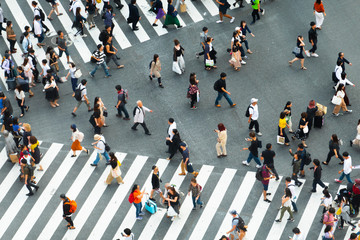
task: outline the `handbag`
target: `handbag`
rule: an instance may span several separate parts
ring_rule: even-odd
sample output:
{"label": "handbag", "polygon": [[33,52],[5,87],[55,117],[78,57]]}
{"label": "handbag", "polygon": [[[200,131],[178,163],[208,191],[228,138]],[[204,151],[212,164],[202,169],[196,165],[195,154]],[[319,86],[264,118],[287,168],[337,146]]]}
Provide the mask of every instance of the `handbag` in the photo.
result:
{"label": "handbag", "polygon": [[197,102],[199,102],[200,98],[200,94],[198,90],[196,94],[197,94]]}
{"label": "handbag", "polygon": [[103,112],[103,116],[106,117],[108,117],[108,113],[107,110],[104,110]]}
{"label": "handbag", "polygon": [[303,133],[305,133],[305,134],[309,132],[309,129],[307,125],[303,128]]}
{"label": "handbag", "polygon": [[112,173],[111,171],[113,177],[116,178],[120,176],[121,176],[121,172],[119,167],[118,166],[114,169],[111,169]]}
{"label": "handbag", "polygon": [[178,13],[179,12],[175,11],[171,13],[172,18],[173,17],[177,17]]}
{"label": "handbag", "polygon": [[187,4],[184,3],[180,4],[180,12],[186,12],[186,5]]}
{"label": "handbag", "polygon": [[80,69],[77,69],[74,74],[75,78],[80,78],[82,75],[82,73]]}
{"label": "handbag", "polygon": [[214,60],[210,59],[206,59],[205,62],[206,67],[213,67],[214,65]]}
{"label": "handbag", "polygon": [[340,98],[335,95],[334,95],[331,101],[334,105],[340,105],[341,103],[341,98]]}
{"label": "handbag", "polygon": [[173,208],[174,207],[170,206],[169,207],[167,211],[167,216],[170,217],[177,216],[177,214]]}
{"label": "handbag", "polygon": [[277,136],[277,143],[281,145],[284,145],[285,141],[285,137],[278,135]]}
{"label": "handbag", "polygon": [[179,66],[178,62],[173,61],[175,62],[173,62],[172,71],[173,71],[178,74],[181,75],[182,73]]}
{"label": "handbag", "polygon": [[301,49],[300,48],[296,46],[295,48],[294,46],[293,52],[295,55],[300,54]]}

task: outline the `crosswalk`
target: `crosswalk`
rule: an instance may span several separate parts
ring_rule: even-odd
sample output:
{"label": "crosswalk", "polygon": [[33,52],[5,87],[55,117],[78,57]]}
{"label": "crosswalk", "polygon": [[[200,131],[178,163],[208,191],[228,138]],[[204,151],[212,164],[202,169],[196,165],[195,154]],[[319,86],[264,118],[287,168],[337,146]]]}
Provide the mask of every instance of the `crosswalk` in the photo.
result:
{"label": "crosswalk", "polygon": [[[146,240],[153,239],[218,239],[231,229],[231,216],[228,212],[234,209],[242,216],[248,226],[245,240],[266,239],[270,240],[287,239],[294,227],[299,227],[307,239],[322,239],[324,227],[319,221],[322,211],[321,203],[322,189],[319,185],[316,193],[309,193],[311,181],[304,181],[303,185],[295,189],[297,197],[299,212],[294,214],[295,222],[287,222],[288,212],[280,224],[273,221],[279,217],[280,210],[271,211],[280,207],[285,184],[281,175],[279,181],[271,180],[268,192],[272,193],[272,204],[263,201],[262,184],[255,179],[255,172],[249,171],[242,175],[241,169],[230,168],[218,169],[207,164],[195,169],[200,169],[196,180],[203,188],[201,200],[205,203],[205,207],[194,211],[191,196],[186,195],[191,176],[179,176],[180,162],[175,160],[169,161],[161,158],[157,160],[151,157],[118,152],[115,154],[122,164],[121,168],[124,184],[118,185],[114,183],[109,186],[104,183],[110,170],[102,160],[97,168],[90,166],[96,156],[95,151],[89,155],[78,152],[76,158],[69,157],[73,154],[62,143],[41,143],[40,148],[44,155],[41,161],[44,171],[34,171],[40,190],[31,197],[25,196],[27,190],[23,183],[18,180],[20,165],[6,162],[6,152],[5,148],[0,151],[0,232],[0,239],[62,239],[66,240],[77,239],[117,239],[125,228],[131,228],[138,239]],[[180,216],[172,222],[166,218],[166,208],[158,203],[158,212],[152,215],[144,210],[146,213],[142,221],[135,221],[135,207],[126,201],[133,184],[139,184],[143,190],[149,193],[151,189],[152,165],[158,166],[163,186],[167,181],[186,194],[181,197]],[[76,230],[66,230],[62,214],[62,204],[59,198],[60,193],[65,193],[69,198],[77,201],[78,209],[72,217]],[[336,239],[347,239],[351,232],[351,228],[335,231]],[[335,198],[335,192],[345,187],[344,185],[329,184]],[[11,195],[16,196],[10,201],[3,201]],[[143,207],[148,197],[143,197]],[[315,228],[317,232],[309,232]]]}

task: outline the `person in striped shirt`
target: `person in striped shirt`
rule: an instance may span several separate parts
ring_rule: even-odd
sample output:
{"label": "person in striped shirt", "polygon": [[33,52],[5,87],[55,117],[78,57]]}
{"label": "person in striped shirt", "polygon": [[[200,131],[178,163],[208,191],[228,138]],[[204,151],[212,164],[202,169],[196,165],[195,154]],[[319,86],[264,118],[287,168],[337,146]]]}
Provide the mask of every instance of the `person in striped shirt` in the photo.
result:
{"label": "person in striped shirt", "polygon": [[106,63],[105,60],[106,54],[105,56],[104,49],[104,48],[102,44],[98,44],[97,47],[98,50],[95,51],[93,55],[93,57],[96,61],[96,65],[94,69],[89,73],[91,77],[94,77],[94,75],[99,67],[102,66],[104,70],[105,74],[105,77],[109,77],[112,75],[110,75],[108,70],[109,68]]}

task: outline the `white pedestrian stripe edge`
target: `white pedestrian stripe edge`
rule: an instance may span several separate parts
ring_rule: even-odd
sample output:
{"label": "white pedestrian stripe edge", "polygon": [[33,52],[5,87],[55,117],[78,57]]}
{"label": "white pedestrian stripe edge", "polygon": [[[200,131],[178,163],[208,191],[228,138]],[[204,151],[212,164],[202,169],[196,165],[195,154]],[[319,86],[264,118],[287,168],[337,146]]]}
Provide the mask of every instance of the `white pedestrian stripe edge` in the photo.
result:
{"label": "white pedestrian stripe edge", "polygon": [[231,210],[235,210],[240,214],[252,189],[256,180],[256,173],[254,172],[250,172],[248,171],[243,179],[243,180],[238,190],[230,207],[226,213],[224,219],[214,240],[217,240],[229,230],[231,225],[232,217],[229,213]]}
{"label": "white pedestrian stripe edge", "polygon": [[105,233],[106,229],[112,220],[116,213],[113,209],[118,209],[121,205],[126,196],[131,189],[138,175],[145,164],[148,158],[149,157],[138,155],[133,162],[126,175],[124,179],[123,178],[124,184],[120,185],[107,205],[102,214],[99,218],[95,226],[90,234],[89,238],[94,239],[100,239],[103,235]]}
{"label": "white pedestrian stripe edge", "polygon": [[[298,225],[298,228],[302,230],[301,231],[303,234],[304,239],[306,239],[307,235],[308,234],[313,222],[316,215],[318,209],[321,203],[321,197],[323,196],[322,192],[323,188],[317,184],[316,193],[312,193],[309,199],[300,221]],[[325,182],[324,183],[327,187],[329,184]]]}
{"label": "white pedestrian stripe edge", "polygon": [[208,11],[212,16],[215,16],[219,14],[219,9],[217,5],[211,0],[201,0],[201,1]]}
{"label": "white pedestrian stripe edge", "polygon": [[[70,188],[65,194],[72,200],[76,200],[77,197],[82,189],[85,185],[87,181],[90,177],[95,168],[89,165],[91,163],[95,160],[97,152],[93,150],[93,152],[90,156],[86,164],[82,169]],[[38,238],[39,239],[51,239],[52,236],[62,221],[64,221],[62,217],[63,209],[62,211],[63,205],[59,198],[59,204],[44,228],[43,228],[41,233]],[[77,152],[78,155],[82,152]]]}
{"label": "white pedestrian stripe edge", "polygon": [[193,1],[186,1],[185,3],[187,8],[187,12],[188,14],[195,23],[201,21],[205,19],[203,17],[197,9],[192,2]]}
{"label": "white pedestrian stripe edge", "polygon": [[[132,229],[132,228],[137,220],[136,219],[136,211],[135,207],[132,203],[131,206],[128,212],[122,222],[116,234],[115,234],[114,238],[116,238],[121,235],[121,232],[126,228]],[[169,161],[165,159],[159,159],[155,165],[158,167],[159,171],[159,177],[161,178],[162,175],[167,167],[169,163]],[[144,185],[141,190],[141,193],[144,189],[146,193],[150,193],[152,186],[151,182],[153,171],[150,170],[151,172],[146,180]],[[145,203],[148,197],[149,196],[144,196],[142,199],[142,207],[141,211],[144,211]]]}
{"label": "white pedestrian stripe edge", "polygon": [[203,239],[204,236],[218,208],[221,203],[230,184],[237,170],[233,169],[226,168],[221,176],[221,177],[212,193],[212,194],[202,214],[195,227],[192,231],[190,238],[190,240],[194,240]]}
{"label": "white pedestrian stripe edge", "polygon": [[[189,216],[192,211],[193,205],[191,196],[186,196],[186,197],[182,204],[180,211],[180,216],[173,221],[166,234],[164,238],[162,239],[167,240],[172,240],[177,239]],[[203,165],[199,172],[199,174],[196,179],[197,179],[198,184],[202,185],[203,191],[205,189],[205,185],[212,172],[214,167],[212,166],[207,165]]]}
{"label": "white pedestrian stripe edge", "polygon": [[[281,234],[284,230],[288,222],[287,220],[289,217],[290,216],[288,212],[286,211],[284,214],[282,221],[283,222],[274,222],[269,232],[268,236],[266,240],[276,240],[281,238]],[[305,184],[306,180],[305,180],[301,182],[304,183],[299,187],[296,186],[294,190],[296,198],[296,199],[292,201],[296,202]],[[279,210],[275,220],[280,218],[280,214],[281,210]],[[280,204],[280,209],[281,207],[281,197],[278,203],[278,207]]]}
{"label": "white pedestrian stripe edge", "polygon": [[[145,240],[152,239],[164,216],[167,212],[167,208],[159,208],[159,204],[158,207],[157,205],[158,212],[152,215],[151,216],[146,225],[143,229],[140,236],[139,235],[139,240]],[[175,185],[177,190],[178,189],[179,189],[185,178],[183,176],[179,176],[178,174],[181,170],[181,165],[179,165],[179,166],[176,170],[172,178],[169,183]],[[162,201],[162,199],[159,200]]]}
{"label": "white pedestrian stripe edge", "polygon": [[13,238],[14,240],[21,239],[25,239],[28,234],[46,207],[56,191],[67,175],[71,169],[79,155],[75,157],[71,157],[73,151],[70,151],[59,167],[56,172],[52,177],[50,181],[45,188],[32,207],[30,211],[16,233]]}
{"label": "white pedestrian stripe edge", "polygon": [[[180,14],[178,14],[177,17],[179,21],[181,26],[184,27],[187,25],[185,23],[180,16]],[[167,12],[168,6],[167,0],[166,1],[164,0],[162,1],[164,10]],[[176,2],[173,2],[173,7],[175,3]],[[177,8],[178,12],[180,12],[179,8],[178,10]]]}
{"label": "white pedestrian stripe edge", "polygon": [[[47,18],[48,14],[46,13],[45,13],[44,9],[41,4],[41,1],[37,1],[37,7],[41,9],[41,11],[42,9],[45,15],[45,21],[44,21],[46,26],[49,28],[51,34],[47,37],[51,37],[56,35],[56,32],[50,20]],[[32,1],[34,0],[26,0],[26,1],[31,9],[33,13],[34,8],[32,6]],[[56,14],[55,10],[54,13],[51,15],[56,15]],[[33,15],[32,14],[31,19],[33,19]],[[33,26],[31,25],[30,25],[31,27]],[[9,8],[11,9],[10,6]]]}
{"label": "white pedestrian stripe edge", "polygon": [[[269,207],[270,207],[270,203],[265,202],[263,197],[263,193],[261,191],[261,194],[257,204],[253,213],[250,221],[248,225],[248,230],[246,235],[247,239],[255,239],[255,237],[259,229]],[[270,180],[268,189],[267,193],[272,193],[274,196],[279,186],[282,179],[281,175],[278,181],[276,181],[272,179]],[[258,185],[262,187],[262,183],[259,182]],[[279,201],[277,198],[271,200]]]}
{"label": "white pedestrian stripe edge", "polygon": [[7,162],[8,158],[7,156],[6,147],[4,147],[0,153],[0,170],[6,162]]}
{"label": "white pedestrian stripe edge", "polygon": [[[21,189],[17,195],[13,200],[11,204],[2,217],[0,221],[0,239],[2,238],[7,229],[10,225],[14,219],[15,217],[22,208],[28,198],[26,195],[28,191],[25,185],[21,188]],[[40,188],[42,184],[40,180],[44,175],[48,169],[48,168],[59,152],[63,145],[64,144],[53,143],[43,158],[41,162],[44,169],[44,171],[39,172],[38,171],[36,175],[39,186]],[[15,228],[18,229],[19,225]]]}

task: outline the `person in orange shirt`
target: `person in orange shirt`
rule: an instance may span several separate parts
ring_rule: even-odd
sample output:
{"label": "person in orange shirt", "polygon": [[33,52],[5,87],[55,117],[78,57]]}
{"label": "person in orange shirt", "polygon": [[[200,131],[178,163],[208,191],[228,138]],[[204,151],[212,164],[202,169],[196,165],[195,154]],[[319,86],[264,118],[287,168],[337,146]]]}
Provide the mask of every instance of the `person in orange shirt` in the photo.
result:
{"label": "person in orange shirt", "polygon": [[145,213],[141,211],[142,207],[142,198],[144,194],[148,194],[146,193],[145,192],[145,188],[141,193],[139,185],[135,184],[132,189],[132,193],[134,198],[134,202],[133,203],[136,209],[136,220],[142,220],[142,218],[141,216],[145,214]]}
{"label": "person in orange shirt", "polygon": [[314,4],[314,13],[316,20],[316,28],[320,30],[324,20],[324,18],[326,15],[323,4],[322,0],[316,0]]}

